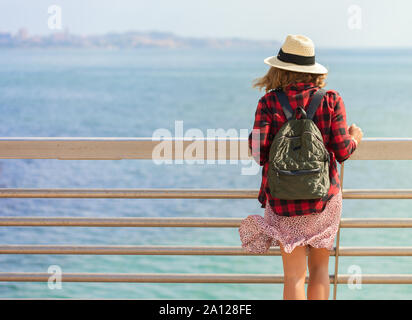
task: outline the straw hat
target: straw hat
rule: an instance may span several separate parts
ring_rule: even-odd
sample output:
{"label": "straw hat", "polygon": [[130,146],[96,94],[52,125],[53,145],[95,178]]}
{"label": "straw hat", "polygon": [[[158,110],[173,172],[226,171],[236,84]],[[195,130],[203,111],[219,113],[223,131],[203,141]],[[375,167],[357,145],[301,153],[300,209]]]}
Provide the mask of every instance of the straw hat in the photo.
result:
{"label": "straw hat", "polygon": [[310,73],[321,74],[327,73],[329,71],[322,65],[315,62],[315,50],[313,41],[305,36],[301,35],[288,35],[277,56],[273,56],[263,59],[265,63],[271,66],[290,71]]}

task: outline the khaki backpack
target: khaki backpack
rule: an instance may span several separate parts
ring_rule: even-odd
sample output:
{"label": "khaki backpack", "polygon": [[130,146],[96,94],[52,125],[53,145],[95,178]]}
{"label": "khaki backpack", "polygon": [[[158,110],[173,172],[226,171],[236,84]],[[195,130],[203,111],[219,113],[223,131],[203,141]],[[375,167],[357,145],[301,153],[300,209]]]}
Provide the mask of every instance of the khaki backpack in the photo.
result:
{"label": "khaki backpack", "polygon": [[[269,158],[268,183],[272,197],[289,200],[308,199],[314,199],[321,198],[328,194],[330,184],[329,171],[330,155],[324,144],[322,135],[319,129],[312,119],[325,93],[324,89],[320,89],[313,94],[310,104],[306,111],[303,106],[298,106],[294,112],[285,93],[280,90],[274,90],[277,96],[287,119],[287,121],[280,129],[275,136],[270,148]],[[297,119],[297,112],[301,112],[301,118]]]}

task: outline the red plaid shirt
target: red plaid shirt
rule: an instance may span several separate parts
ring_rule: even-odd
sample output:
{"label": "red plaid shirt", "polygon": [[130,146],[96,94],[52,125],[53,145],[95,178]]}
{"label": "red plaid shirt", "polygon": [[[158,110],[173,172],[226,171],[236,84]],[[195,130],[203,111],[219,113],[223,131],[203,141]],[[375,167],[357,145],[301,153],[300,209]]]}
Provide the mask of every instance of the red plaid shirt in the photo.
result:
{"label": "red plaid shirt", "polygon": [[[269,164],[268,160],[270,147],[275,135],[287,120],[282,108],[274,91],[269,91],[258,102],[253,129],[260,134],[249,135],[249,147],[256,162],[263,167],[262,172],[262,180],[258,198],[262,208],[266,207],[266,199],[276,214],[283,216],[302,216],[323,211],[328,200],[338,193],[340,188],[340,181],[336,161],[341,163],[350,157],[357,147],[356,143],[349,134],[346,119],[346,113],[343,101],[339,94],[333,90],[328,90],[325,95],[313,118],[313,120],[322,133],[324,143],[330,155],[330,188],[328,194],[324,197],[319,199],[297,200],[288,200],[271,197],[269,186],[267,182],[267,175]],[[294,111],[299,106],[305,106],[305,111],[311,100],[312,94],[318,90],[314,83],[296,83],[286,87],[285,92]]]}

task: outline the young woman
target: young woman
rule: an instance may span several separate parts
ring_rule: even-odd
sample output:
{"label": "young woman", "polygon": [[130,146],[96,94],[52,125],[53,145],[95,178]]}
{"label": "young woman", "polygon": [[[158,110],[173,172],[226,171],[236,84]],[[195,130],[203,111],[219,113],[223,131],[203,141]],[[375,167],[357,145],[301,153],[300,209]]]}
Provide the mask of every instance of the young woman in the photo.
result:
{"label": "young woman", "polygon": [[243,248],[249,252],[264,253],[272,246],[280,246],[283,261],[284,279],[283,299],[306,299],[305,290],[305,280],[308,266],[309,276],[307,292],[307,299],[329,299],[329,252],[333,247],[340,220],[342,208],[342,194],[336,160],[340,163],[348,159],[355,150],[363,135],[362,130],[354,124],[347,126],[345,106],[338,92],[331,90],[326,91],[312,119],[321,131],[323,141],[330,156],[330,166],[329,170],[330,186],[328,194],[322,198],[303,200],[286,200],[272,197],[267,183],[268,161],[270,147],[275,135],[287,120],[277,94],[280,89],[285,93],[291,106],[295,111],[298,106],[304,106],[305,111],[315,92],[324,86],[328,70],[323,66],[315,61],[314,43],[308,38],[301,35],[288,35],[277,56],[269,57],[263,61],[271,66],[266,75],[256,80],[253,86],[265,90],[266,94],[258,102],[253,129],[260,131],[257,139],[249,137],[249,147],[255,160],[262,166],[262,181],[258,199],[265,211],[263,217],[259,215],[249,215],[240,225],[239,232]]}

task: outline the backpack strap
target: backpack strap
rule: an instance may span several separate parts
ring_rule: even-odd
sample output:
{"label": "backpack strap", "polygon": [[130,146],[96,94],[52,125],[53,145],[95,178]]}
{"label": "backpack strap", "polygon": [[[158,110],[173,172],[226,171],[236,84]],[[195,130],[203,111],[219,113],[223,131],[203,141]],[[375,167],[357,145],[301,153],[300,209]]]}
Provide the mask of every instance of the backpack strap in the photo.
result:
{"label": "backpack strap", "polygon": [[[309,106],[306,111],[306,118],[312,120],[313,117],[316,112],[316,111],[319,106],[321,101],[326,93],[327,92],[323,89],[319,89],[314,93],[311,101]],[[294,112],[293,108],[292,108],[286,95],[283,90],[276,90],[276,93],[285,115],[288,121],[289,120],[293,118]]]}
{"label": "backpack strap", "polygon": [[314,93],[311,101],[309,106],[306,111],[307,119],[309,119],[313,120],[313,117],[316,112],[317,108],[318,108],[323,97],[326,93],[326,91],[322,89],[319,89]]}
{"label": "backpack strap", "polygon": [[289,120],[291,119],[294,112],[284,91],[280,90],[279,89],[276,93],[279,101],[281,105],[287,120]]}

